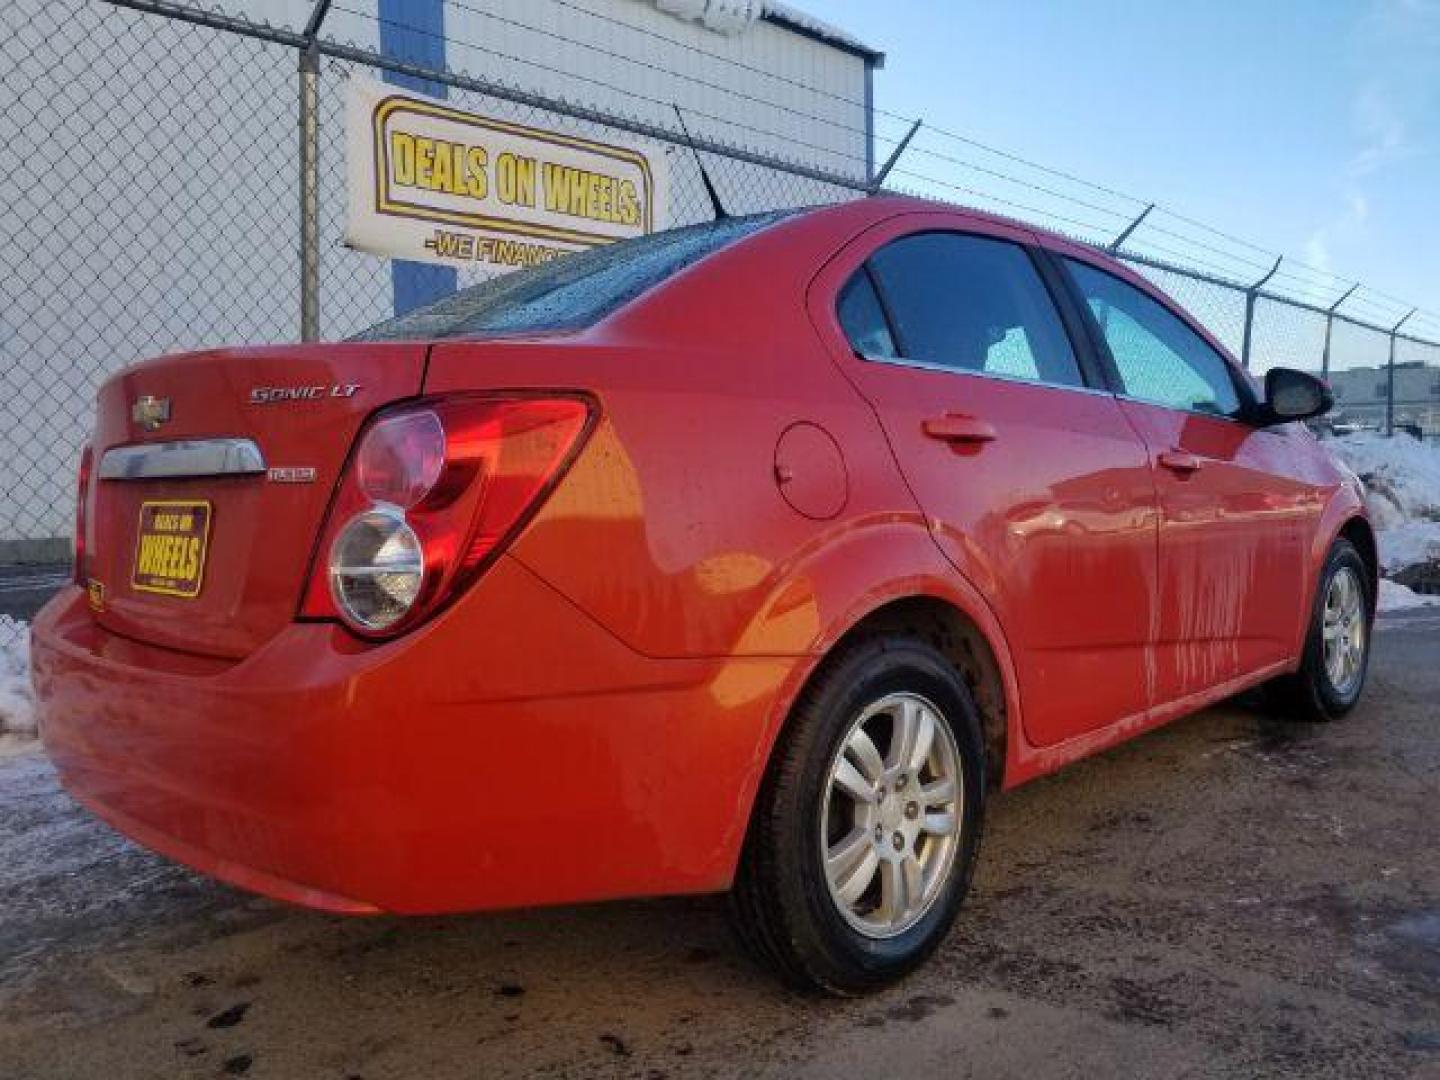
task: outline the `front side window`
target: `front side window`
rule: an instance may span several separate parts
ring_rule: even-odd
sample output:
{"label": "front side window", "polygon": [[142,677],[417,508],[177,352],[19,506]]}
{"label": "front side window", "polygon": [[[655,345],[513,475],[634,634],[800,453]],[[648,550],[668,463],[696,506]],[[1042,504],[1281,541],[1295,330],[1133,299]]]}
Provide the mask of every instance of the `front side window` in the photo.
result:
{"label": "front side window", "polygon": [[1066,259],[1069,269],[1101,331],[1118,370],[1123,392],[1130,397],[1177,409],[1226,416],[1238,415],[1242,403],[1227,361],[1174,313],[1140,290],[1107,273],[1078,261]]}
{"label": "front side window", "polygon": [[[864,355],[890,355],[950,369],[1070,386],[1083,386],[1083,379],[1067,335],[1041,278],[1023,247],[1005,241],[957,233],[933,232],[903,237],[879,249],[841,295],[841,320],[856,349]],[[862,292],[868,287],[855,284],[872,277],[884,304],[883,312],[876,297],[864,302],[890,316],[881,345],[888,343],[892,351],[862,348],[846,316],[847,307],[859,310],[860,300],[851,295],[852,288]]]}

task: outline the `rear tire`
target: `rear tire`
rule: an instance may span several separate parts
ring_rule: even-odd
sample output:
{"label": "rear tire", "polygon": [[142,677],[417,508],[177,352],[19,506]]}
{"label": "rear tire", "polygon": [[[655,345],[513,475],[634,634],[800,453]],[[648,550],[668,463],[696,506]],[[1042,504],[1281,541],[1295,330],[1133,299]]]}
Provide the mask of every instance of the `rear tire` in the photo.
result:
{"label": "rear tire", "polygon": [[968,890],[981,833],[986,774],[979,716],[965,682],[942,654],[928,644],[904,636],[878,636],[861,641],[827,661],[797,702],[761,786],[729,905],[732,923],[744,946],[792,986],[846,996],[868,992],[895,981],[922,963],[944,939]]}
{"label": "rear tire", "polygon": [[1310,620],[1302,662],[1298,672],[1279,677],[1265,686],[1268,700],[1287,718],[1304,722],[1328,722],[1346,715],[1359,700],[1366,680],[1372,637],[1374,610],[1373,579],[1360,553],[1348,540],[1341,538],[1332,546],[1321,573]]}

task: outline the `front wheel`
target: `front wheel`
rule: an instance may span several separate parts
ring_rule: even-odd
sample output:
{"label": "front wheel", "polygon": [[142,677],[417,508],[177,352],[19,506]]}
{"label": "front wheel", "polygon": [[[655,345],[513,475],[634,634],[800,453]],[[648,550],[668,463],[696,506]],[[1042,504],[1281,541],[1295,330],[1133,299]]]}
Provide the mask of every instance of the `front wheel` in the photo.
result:
{"label": "front wheel", "polygon": [[894,981],[920,964],[942,941],[967,891],[981,830],[985,773],[979,720],[968,688],[948,660],[928,644],[905,637],[877,637],[862,642],[827,663],[798,702],[761,788],[731,902],[732,920],[742,941],[793,985],[840,994],[862,993]]}
{"label": "front wheel", "polygon": [[1333,545],[1321,574],[1300,670],[1272,681],[1267,688],[1272,701],[1290,718],[1307,721],[1329,721],[1347,714],[1359,700],[1367,675],[1373,624],[1374,601],[1371,575],[1357,549],[1343,537]]}

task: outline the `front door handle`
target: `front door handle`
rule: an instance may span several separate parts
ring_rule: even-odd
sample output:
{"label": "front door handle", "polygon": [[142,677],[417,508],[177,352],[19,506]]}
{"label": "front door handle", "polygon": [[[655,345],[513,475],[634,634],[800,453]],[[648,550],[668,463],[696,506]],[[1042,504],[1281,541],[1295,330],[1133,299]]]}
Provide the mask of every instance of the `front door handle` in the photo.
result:
{"label": "front door handle", "polygon": [[1192,474],[1200,470],[1202,466],[1202,458],[1185,451],[1172,449],[1161,453],[1158,457],[1158,463],[1163,467],[1183,476]]}
{"label": "front door handle", "polygon": [[946,442],[958,444],[978,444],[994,441],[997,437],[997,432],[993,425],[977,418],[957,413],[950,413],[942,416],[929,418],[924,421],[922,427],[926,435]]}

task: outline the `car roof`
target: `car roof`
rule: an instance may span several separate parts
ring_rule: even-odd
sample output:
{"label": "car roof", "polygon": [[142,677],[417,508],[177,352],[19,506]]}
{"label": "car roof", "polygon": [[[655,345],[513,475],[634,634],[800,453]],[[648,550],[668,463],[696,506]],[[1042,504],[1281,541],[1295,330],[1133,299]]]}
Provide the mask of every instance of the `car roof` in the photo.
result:
{"label": "car roof", "polygon": [[1082,253],[1110,265],[1119,262],[1101,248],[1054,230],[1020,219],[966,205],[918,196],[887,193],[831,204],[808,207],[798,212],[794,217],[814,220],[823,219],[865,226],[905,213],[932,213],[958,216],[980,224],[1022,230],[1035,236],[1043,247]]}

